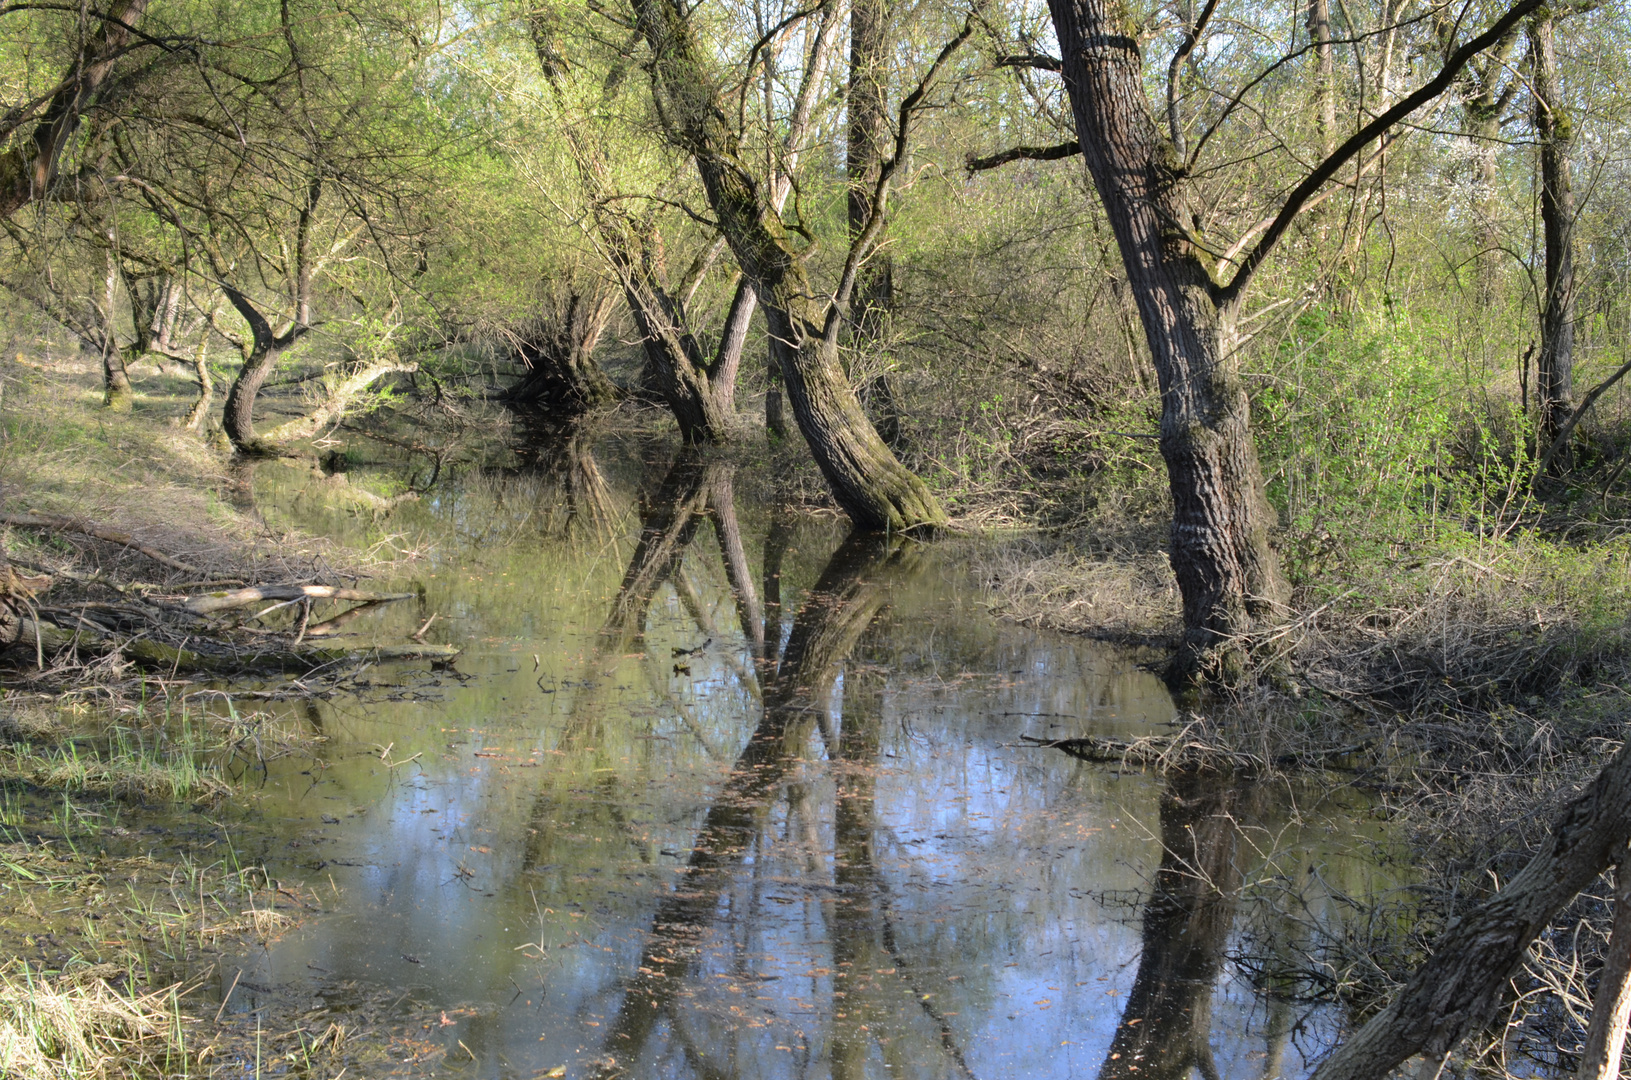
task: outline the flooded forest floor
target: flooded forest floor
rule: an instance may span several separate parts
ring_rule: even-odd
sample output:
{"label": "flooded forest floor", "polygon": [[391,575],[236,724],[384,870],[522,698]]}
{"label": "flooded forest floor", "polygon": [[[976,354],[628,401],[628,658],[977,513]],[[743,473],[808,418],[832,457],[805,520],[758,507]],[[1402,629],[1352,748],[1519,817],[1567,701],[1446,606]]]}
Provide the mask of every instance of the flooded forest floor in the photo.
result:
{"label": "flooded forest floor", "polygon": [[[1150,523],[1069,533],[961,531],[931,543],[849,536],[793,448],[691,454],[647,417],[618,415],[544,434],[481,411],[386,417],[331,432],[304,458],[236,462],[215,439],[179,428],[191,388],[162,374],[142,382],[133,413],[102,410],[89,365],[4,361],[0,497],[13,573],[32,586],[32,622],[70,635],[25,634],[4,656],[0,721],[0,1067],[28,1076],[885,1077],[1302,1077],[1406,976],[1455,912],[1518,867],[1555,806],[1619,744],[1627,713],[1627,558],[1613,538],[1570,548],[1492,531],[1451,547],[1406,550],[1318,533],[1285,537],[1298,600],[1251,686],[1177,701],[1155,674],[1177,605]],[[1608,886],[1600,882],[1540,941],[1491,1037],[1456,1063],[1467,1075],[1566,1071],[1606,932]]]}

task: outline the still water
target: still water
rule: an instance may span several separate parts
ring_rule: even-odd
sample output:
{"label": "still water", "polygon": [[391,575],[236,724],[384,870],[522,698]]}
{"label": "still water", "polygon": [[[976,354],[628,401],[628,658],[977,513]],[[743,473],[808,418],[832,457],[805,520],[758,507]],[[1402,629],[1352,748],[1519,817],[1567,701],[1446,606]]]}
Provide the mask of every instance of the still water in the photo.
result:
{"label": "still water", "polygon": [[230,1011],[254,1010],[263,993],[310,995],[313,1008],[341,1009],[356,986],[393,990],[441,1015],[400,1069],[411,1075],[768,1078],[1301,1076],[1337,1034],[1340,1015],[1297,992],[1262,955],[1341,930],[1341,895],[1376,888],[1365,845],[1376,831],[1352,793],[1122,772],[1021,743],[1018,736],[1137,735],[1170,731],[1176,709],[1159,679],[1107,646],[1001,623],[986,615],[958,552],[899,539],[848,537],[840,521],[792,514],[731,465],[647,444],[578,438],[510,468],[457,475],[383,519],[334,496],[340,481],[286,466],[262,466],[255,493],[269,525],[302,527],[423,553],[390,585],[420,596],[347,623],[361,641],[402,642],[434,614],[425,638],[465,648],[451,670],[410,663],[370,669],[368,691],[285,705],[326,738],[319,763],[294,757],[270,764],[255,811],[274,836],[269,869],[315,889],[329,912],[221,969]]}

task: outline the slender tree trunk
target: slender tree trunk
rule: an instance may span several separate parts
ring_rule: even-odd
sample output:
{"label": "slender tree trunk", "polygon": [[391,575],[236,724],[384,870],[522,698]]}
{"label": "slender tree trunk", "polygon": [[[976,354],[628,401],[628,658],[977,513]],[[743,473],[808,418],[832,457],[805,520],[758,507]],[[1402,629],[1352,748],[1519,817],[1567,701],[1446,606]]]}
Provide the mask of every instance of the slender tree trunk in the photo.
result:
{"label": "slender tree trunk", "polygon": [[693,158],[725,238],[763,306],[794,416],[838,503],[861,530],[904,530],[944,523],[947,514],[922,480],[901,465],[866,416],[845,374],[838,351],[836,313],[810,280],[803,256],[792,244],[772,200],[771,186],[749,174],[703,50],[695,40],[685,7],[674,0],[635,0],[640,28],[651,49],[653,81],[669,136]]}
{"label": "slender tree trunk", "polygon": [[1171,146],[1158,127],[1142,86],[1137,43],[1110,0],[1049,0],[1062,55],[1063,72],[1085,158],[1115,234],[1158,375],[1162,404],[1160,447],[1166,463],[1174,509],[1170,557],[1183,599],[1185,639],[1170,674],[1186,680],[1210,670],[1229,678],[1238,659],[1241,638],[1282,610],[1288,592],[1268,537],[1271,520],[1250,427],[1249,402],[1239,374],[1233,309],[1218,309],[1213,280],[1201,254],[1180,230],[1193,220],[1190,190]]}
{"label": "slender tree trunk", "polygon": [[1606,960],[1599,975],[1599,984],[1593,1003],[1591,1021],[1577,1076],[1578,1080],[1618,1080],[1627,1027],[1631,1020],[1631,859],[1623,855],[1616,871],[1615,911]]}
{"label": "slender tree trunk", "polygon": [[192,364],[199,385],[198,396],[184,421],[184,427],[189,430],[201,430],[210,408],[214,390],[214,384],[208,363],[209,329],[207,323],[201,334],[201,338],[193,357]]}
{"label": "slender tree trunk", "polygon": [[112,342],[106,342],[101,354],[104,390],[104,406],[114,411],[127,412],[132,408],[133,392],[125,362],[125,353]]}
{"label": "slender tree trunk", "polygon": [[[852,244],[862,232],[872,212],[873,194],[889,136],[887,98],[889,5],[887,0],[855,0],[850,11],[851,51],[846,103],[849,120],[846,150],[848,231]],[[893,261],[887,251],[879,251],[861,268],[852,301],[850,319],[856,344],[875,342],[884,335],[894,303]],[[888,371],[880,371],[864,379],[857,392],[885,443],[898,449],[901,431],[901,414]]]}
{"label": "slender tree trunk", "polygon": [[[1550,446],[1573,410],[1572,363],[1573,359],[1575,290],[1572,235],[1574,208],[1569,162],[1572,126],[1563,104],[1554,49],[1554,17],[1545,7],[1528,26],[1533,67],[1534,119],[1540,146],[1542,182],[1541,214],[1545,240],[1545,295],[1541,321],[1541,340],[1537,368],[1537,391],[1541,409],[1540,446]],[[1554,468],[1567,468],[1567,450],[1554,456]]]}
{"label": "slender tree trunk", "polygon": [[1322,153],[1328,156],[1335,147],[1336,127],[1335,69],[1330,16],[1329,0],[1309,0],[1306,24],[1315,53],[1315,86],[1314,109]]}
{"label": "slender tree trunk", "polygon": [[[128,412],[133,406],[133,391],[127,373],[125,352],[119,345],[115,328],[117,296],[120,277],[118,259],[111,248],[106,255],[106,271],[102,301],[98,314],[100,321],[100,352],[104,389],[104,406],[115,411]],[[109,240],[115,239],[110,229]]]}

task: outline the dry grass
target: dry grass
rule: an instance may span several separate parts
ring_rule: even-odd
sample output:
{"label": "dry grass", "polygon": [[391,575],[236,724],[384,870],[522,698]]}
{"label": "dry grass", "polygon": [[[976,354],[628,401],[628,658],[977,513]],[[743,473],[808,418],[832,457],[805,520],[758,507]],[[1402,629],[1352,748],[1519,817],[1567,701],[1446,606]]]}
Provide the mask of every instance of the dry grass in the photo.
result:
{"label": "dry grass", "polygon": [[0,970],[0,1075],[26,1077],[32,1080],[97,1080],[120,1077],[161,1077],[184,1074],[188,1069],[174,989],[136,995],[113,987],[102,972],[51,979],[20,962]]}
{"label": "dry grass", "polygon": [[1042,541],[1027,538],[996,548],[985,547],[974,556],[973,569],[993,613],[1018,622],[1130,644],[1164,644],[1175,639],[1180,631],[1180,597],[1165,553],[1153,551],[1093,554],[1070,548],[1047,549]]}
{"label": "dry grass", "polygon": [[[248,478],[218,438],[190,432],[170,422],[184,407],[188,390],[179,380],[158,377],[138,381],[135,408],[128,414],[102,408],[96,369],[74,354],[48,362],[21,355],[0,359],[0,505],[12,513],[37,511],[118,530],[197,569],[197,580],[235,579],[252,581],[329,576],[337,569],[356,572],[355,561],[320,539],[272,534],[255,510],[247,488]],[[182,583],[189,575],[151,562],[132,550],[79,536],[13,528],[0,538],[18,562],[50,572],[70,569],[93,573],[120,572],[126,579]]]}

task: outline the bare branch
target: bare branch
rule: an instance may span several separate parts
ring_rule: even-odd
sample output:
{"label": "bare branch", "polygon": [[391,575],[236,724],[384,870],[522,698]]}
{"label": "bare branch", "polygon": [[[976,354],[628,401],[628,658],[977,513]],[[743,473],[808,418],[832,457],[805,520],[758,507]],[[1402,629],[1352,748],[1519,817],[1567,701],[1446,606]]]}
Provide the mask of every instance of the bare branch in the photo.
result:
{"label": "bare branch", "polygon": [[1501,39],[1515,25],[1542,5],[1543,0],[1521,0],[1489,28],[1469,41],[1448,58],[1436,76],[1356,132],[1323,161],[1294,189],[1269,227],[1253,249],[1246,255],[1232,280],[1217,291],[1216,300],[1221,308],[1236,302],[1262,262],[1310,199],[1341,167],[1403,119],[1444,92],[1472,59]]}
{"label": "bare branch", "polygon": [[1016,146],[985,157],[969,157],[964,164],[969,174],[997,168],[1017,160],[1053,161],[1072,157],[1082,153],[1081,143],[1075,139],[1049,146]]}

